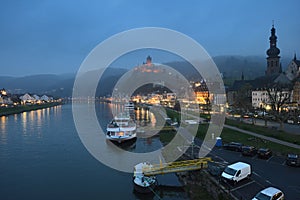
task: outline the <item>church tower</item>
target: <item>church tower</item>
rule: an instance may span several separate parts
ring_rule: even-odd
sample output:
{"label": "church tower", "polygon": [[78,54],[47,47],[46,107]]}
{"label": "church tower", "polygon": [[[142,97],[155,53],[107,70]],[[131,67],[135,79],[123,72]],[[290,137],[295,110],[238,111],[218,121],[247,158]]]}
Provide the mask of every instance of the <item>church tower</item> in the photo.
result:
{"label": "church tower", "polygon": [[266,75],[268,75],[277,74],[282,72],[280,61],[280,55],[279,57],[280,52],[279,47],[278,49],[276,45],[277,41],[277,37],[275,34],[276,30],[274,27],[274,23],[272,26],[271,32],[271,36],[269,37],[270,43],[270,47],[267,51],[267,66]]}

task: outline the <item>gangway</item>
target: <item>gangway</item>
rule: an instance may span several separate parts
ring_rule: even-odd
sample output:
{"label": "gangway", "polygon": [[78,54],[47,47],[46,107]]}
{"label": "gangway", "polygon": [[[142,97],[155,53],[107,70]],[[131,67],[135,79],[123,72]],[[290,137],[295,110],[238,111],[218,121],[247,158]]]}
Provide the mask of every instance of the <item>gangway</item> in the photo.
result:
{"label": "gangway", "polygon": [[153,164],[146,166],[142,168],[142,171],[145,176],[152,176],[162,174],[177,172],[181,172],[186,171],[196,170],[209,167],[208,166],[208,162],[210,162],[213,160],[209,157],[204,157],[206,158],[202,158],[190,160],[179,161],[167,163],[164,163],[160,162],[160,164]]}

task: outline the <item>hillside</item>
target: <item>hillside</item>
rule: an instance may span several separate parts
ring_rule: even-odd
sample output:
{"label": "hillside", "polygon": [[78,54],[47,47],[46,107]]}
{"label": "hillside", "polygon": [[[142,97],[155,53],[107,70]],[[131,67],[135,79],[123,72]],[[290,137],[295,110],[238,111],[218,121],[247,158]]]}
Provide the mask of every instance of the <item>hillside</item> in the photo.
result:
{"label": "hillside", "polygon": [[[4,88],[13,93],[27,93],[25,92],[40,94],[47,94],[62,97],[67,97],[72,95],[72,89],[75,78],[75,74],[63,74],[59,75],[44,74],[40,75],[36,75],[20,77],[16,77],[0,76],[0,88]],[[229,84],[236,80],[240,80],[243,72],[245,79],[252,79],[264,75],[266,68],[266,61],[265,57],[259,56],[218,56],[213,58],[213,59],[223,76],[225,83]],[[98,85],[96,95],[101,96],[111,94],[112,89],[118,80],[128,69],[120,68],[108,68],[104,74]],[[174,68],[190,80],[198,80],[202,78],[189,62],[170,62],[165,64]],[[88,81],[90,76],[96,75],[95,71],[90,71],[82,76]],[[288,59],[282,59],[283,70],[286,67],[290,60]]]}

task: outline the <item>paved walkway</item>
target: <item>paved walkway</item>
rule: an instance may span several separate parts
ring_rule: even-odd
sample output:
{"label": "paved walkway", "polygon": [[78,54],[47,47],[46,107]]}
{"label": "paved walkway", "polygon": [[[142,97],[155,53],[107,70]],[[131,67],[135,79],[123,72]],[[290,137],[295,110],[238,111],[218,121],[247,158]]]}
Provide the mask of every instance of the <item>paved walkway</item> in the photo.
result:
{"label": "paved walkway", "polygon": [[[269,137],[259,134],[249,131],[245,130],[232,126],[231,126],[224,124],[224,127],[234,130],[250,135],[266,140],[283,145],[298,149],[300,149],[300,145],[295,144],[280,140],[275,138]],[[191,114],[185,113],[185,115],[187,115],[196,119],[196,120],[200,120],[201,118],[197,116],[195,116]]]}
{"label": "paved walkway", "polygon": [[224,124],[224,127],[228,128],[250,135],[266,140],[276,143],[291,147],[295,148],[300,149],[300,145],[295,144],[280,140],[275,138],[269,137],[259,134],[245,130],[232,126],[231,126]]}
{"label": "paved walkway", "polygon": [[[283,129],[285,132],[297,135],[300,135],[300,125],[294,124],[292,124],[284,123]],[[278,129],[280,126],[281,125],[277,122],[271,121],[267,121],[267,126],[270,127]],[[265,120],[259,119],[254,118],[254,125],[261,126],[265,126]],[[250,118],[240,118],[240,119],[243,123],[252,124],[252,119]],[[230,119],[236,120],[236,118],[234,118],[230,117],[226,116]]]}

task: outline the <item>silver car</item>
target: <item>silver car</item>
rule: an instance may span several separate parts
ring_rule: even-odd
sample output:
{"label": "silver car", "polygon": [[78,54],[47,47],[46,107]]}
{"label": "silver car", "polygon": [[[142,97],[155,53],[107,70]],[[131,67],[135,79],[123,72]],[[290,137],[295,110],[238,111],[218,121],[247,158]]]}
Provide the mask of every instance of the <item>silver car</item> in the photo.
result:
{"label": "silver car", "polygon": [[256,194],[256,196],[251,200],[282,200],[284,199],[284,195],[282,191],[276,188],[272,187],[270,187],[263,189],[263,190]]}

